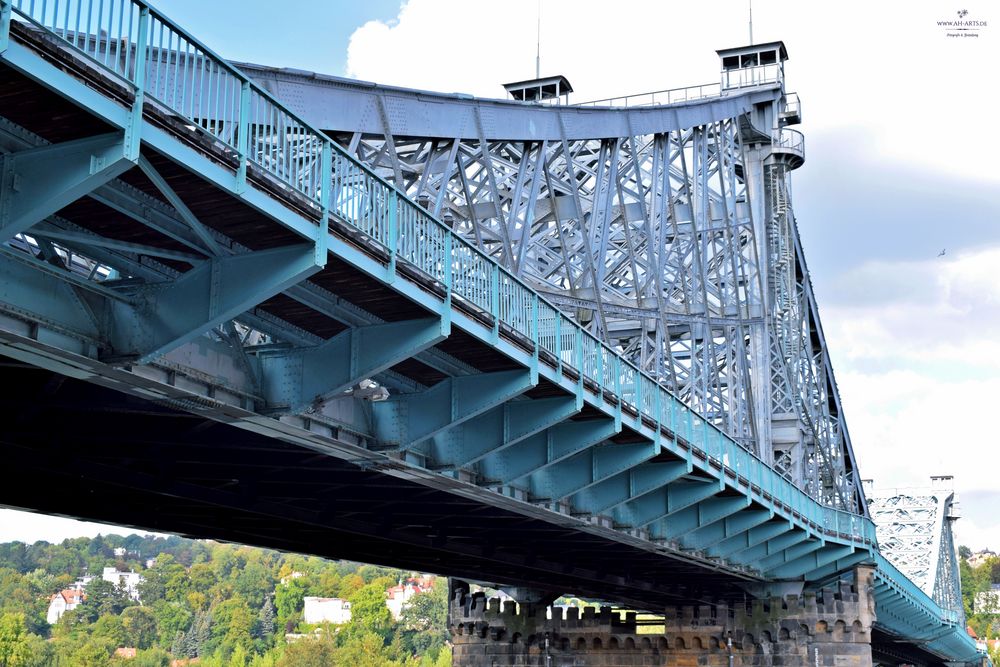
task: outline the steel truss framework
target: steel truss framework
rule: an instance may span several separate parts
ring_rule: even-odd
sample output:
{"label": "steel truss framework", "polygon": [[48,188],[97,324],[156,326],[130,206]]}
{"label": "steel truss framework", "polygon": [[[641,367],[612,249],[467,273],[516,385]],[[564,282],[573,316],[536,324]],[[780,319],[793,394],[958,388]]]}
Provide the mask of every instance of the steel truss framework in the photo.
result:
{"label": "steel truss framework", "polygon": [[951,526],[960,516],[957,496],[949,486],[941,483],[951,481],[943,478],[932,488],[888,490],[884,492],[867,494],[870,511],[876,525],[880,551],[943,608],[955,612],[964,624],[964,610],[960,592],[960,579],[957,555]]}
{"label": "steel truss framework", "polygon": [[[790,171],[801,163],[801,152],[789,155],[771,145],[789,117],[782,94],[757,119],[774,120],[775,127],[754,128],[745,115],[670,131],[599,138],[569,138],[559,118],[560,137],[536,139],[490,139],[478,114],[475,137],[396,137],[385,114],[377,114],[385,131],[338,133],[342,145],[459,232],[628,357],[814,497],[831,506],[864,512],[851,448],[799,239],[790,196]],[[385,93],[371,104],[378,110],[394,107],[391,94]]]}

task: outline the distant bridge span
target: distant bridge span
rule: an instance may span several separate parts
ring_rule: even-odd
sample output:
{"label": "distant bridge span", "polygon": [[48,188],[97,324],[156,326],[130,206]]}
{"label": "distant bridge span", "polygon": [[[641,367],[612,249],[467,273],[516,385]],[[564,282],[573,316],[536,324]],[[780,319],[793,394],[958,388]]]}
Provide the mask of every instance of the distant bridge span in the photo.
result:
{"label": "distant bridge span", "polygon": [[[920,662],[977,660],[960,612],[925,592],[882,556],[861,490],[787,197],[787,172],[803,160],[780,76],[700,102],[649,110],[558,110],[451,98],[482,124],[441,144],[439,135],[403,136],[400,125],[430,133],[435,118],[395,120],[383,97],[367,98],[384,112],[380,131],[360,120],[349,137],[330,119],[343,147],[141,0],[96,5],[0,0],[0,230],[0,352],[5,355],[2,452],[10,483],[0,488],[0,502],[9,506],[446,573],[480,580],[575,593],[653,608],[670,601],[725,599],[831,583],[858,563],[874,564],[879,636]],[[540,135],[487,135],[484,108],[508,109],[493,121]],[[755,76],[756,67],[738,67],[726,76]]]}

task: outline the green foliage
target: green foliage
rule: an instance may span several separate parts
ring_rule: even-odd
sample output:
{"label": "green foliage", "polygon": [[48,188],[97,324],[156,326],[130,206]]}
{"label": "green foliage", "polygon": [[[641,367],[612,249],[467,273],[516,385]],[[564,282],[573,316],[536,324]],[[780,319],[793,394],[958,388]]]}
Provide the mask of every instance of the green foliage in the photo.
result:
{"label": "green foliage", "polygon": [[[348,665],[358,667],[451,667],[446,641],[446,587],[443,581],[433,592],[415,596],[397,624],[386,606],[386,589],[408,574],[380,567],[211,542],[135,535],[124,537],[111,535],[93,539],[79,538],[56,544],[0,543],[0,667],[166,667],[173,658],[198,658],[201,667],[276,667],[280,665]],[[50,598],[85,575],[93,575],[110,566],[142,573],[138,603],[124,590],[96,576],[86,588],[86,601],[50,627],[45,619]],[[343,597],[352,601],[352,622],[339,628],[324,627],[322,631],[288,644],[285,639],[286,623],[293,628],[301,622],[304,596]],[[115,657],[118,647],[137,648],[136,658]],[[125,556],[114,556],[116,548],[126,548]],[[148,559],[155,559],[149,568],[143,567]]]}
{"label": "green foliage", "polygon": [[27,628],[23,614],[13,613],[8,612],[0,615],[0,667],[21,667],[26,661],[26,652],[28,640]]}
{"label": "green foliage", "polygon": [[148,607],[134,606],[124,610],[120,616],[125,633],[125,645],[142,649],[149,649],[157,639],[157,618],[153,610]]}
{"label": "green foliage", "polygon": [[385,593],[386,587],[384,580],[377,579],[357,590],[350,598],[351,606],[351,620],[345,631],[349,636],[358,637],[373,635],[380,637],[384,645],[390,643],[395,624],[390,612],[385,603],[386,597]]}
{"label": "green foliage", "polygon": [[447,627],[447,610],[448,606],[447,587],[440,585],[428,592],[416,594],[409,602],[409,606],[403,609],[400,623],[403,646],[410,655],[418,655],[438,652],[445,644],[448,638]]}

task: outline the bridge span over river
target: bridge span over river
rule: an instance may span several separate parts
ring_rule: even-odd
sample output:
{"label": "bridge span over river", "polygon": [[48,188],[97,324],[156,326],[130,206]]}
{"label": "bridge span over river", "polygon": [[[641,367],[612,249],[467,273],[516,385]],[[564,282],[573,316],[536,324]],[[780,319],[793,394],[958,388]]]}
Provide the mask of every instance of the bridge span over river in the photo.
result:
{"label": "bridge span over river", "polygon": [[965,629],[952,536],[953,494],[944,488],[869,501],[861,484],[796,226],[789,180],[805,159],[799,99],[785,88],[781,42],[721,51],[720,82],[576,106],[546,103],[548,81],[528,82],[515,94],[534,102],[491,100],[418,91],[226,61],[144,0],[0,0],[0,349],[3,381],[0,503],[11,507],[442,573],[456,577],[452,622],[458,663],[474,665],[476,647],[569,664],[591,664],[596,645],[569,642],[587,623],[626,634],[628,620],[534,618],[534,630],[506,634],[511,616],[467,593],[461,578],[506,587],[529,609],[565,592],[653,611],[673,608],[678,623],[716,628],[703,637],[622,638],[637,657],[700,650],[746,664],[775,664],[787,645],[805,665],[980,663]]}

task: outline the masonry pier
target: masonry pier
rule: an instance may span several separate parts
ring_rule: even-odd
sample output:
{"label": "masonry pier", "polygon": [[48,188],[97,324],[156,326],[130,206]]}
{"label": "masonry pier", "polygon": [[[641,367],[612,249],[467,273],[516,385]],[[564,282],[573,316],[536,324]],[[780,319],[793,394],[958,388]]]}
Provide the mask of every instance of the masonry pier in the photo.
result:
{"label": "masonry pier", "polygon": [[754,600],[750,603],[683,606],[666,609],[663,631],[650,634],[637,625],[635,612],[614,612],[610,607],[575,609],[536,606],[486,598],[482,593],[470,594],[459,585],[454,586],[449,612],[454,667],[872,667],[871,630],[875,617],[871,567],[858,567],[852,580],[816,592]]}

